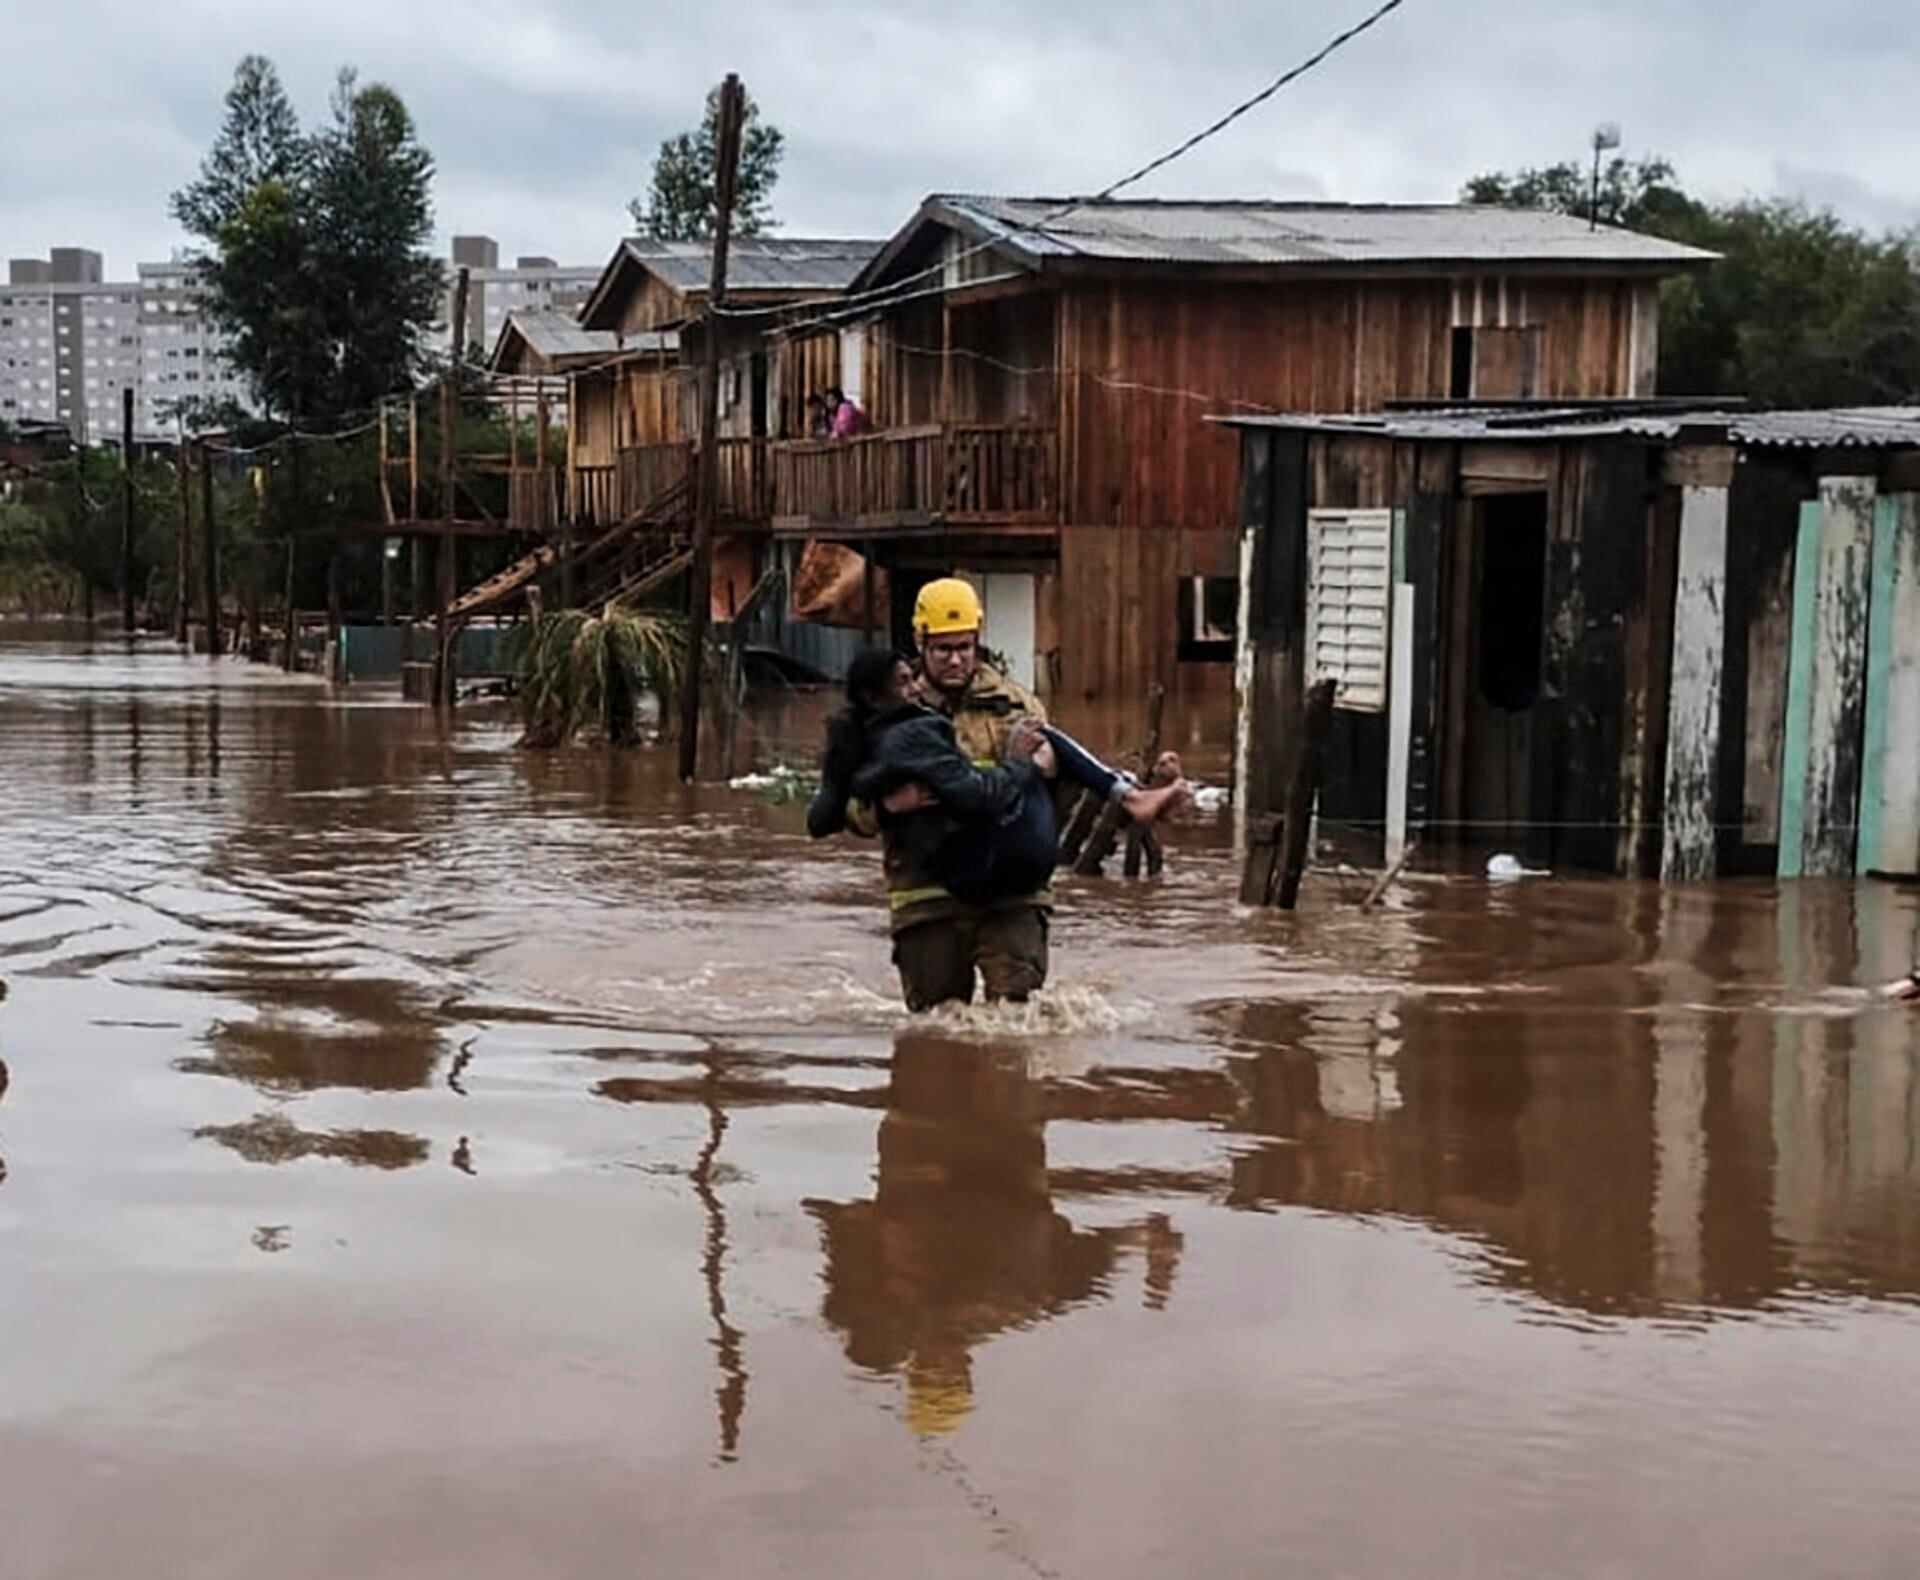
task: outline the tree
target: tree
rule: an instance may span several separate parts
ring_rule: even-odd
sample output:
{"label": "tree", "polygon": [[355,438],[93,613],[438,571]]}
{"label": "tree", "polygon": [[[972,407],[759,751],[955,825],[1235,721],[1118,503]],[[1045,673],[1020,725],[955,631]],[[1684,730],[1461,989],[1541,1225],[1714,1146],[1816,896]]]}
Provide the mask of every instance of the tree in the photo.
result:
{"label": "tree", "polygon": [[[654,164],[649,194],[628,203],[629,214],[644,233],[660,240],[694,241],[712,238],[718,225],[718,203],[715,184],[720,135],[720,89],[716,86],[707,96],[704,118],[698,130],[664,140]],[[763,122],[754,99],[744,97],[740,151],[733,217],[733,235],[745,237],[763,236],[777,227],[770,204],[784,150],[784,135],[776,126]]]}
{"label": "tree", "polygon": [[207,309],[230,339],[227,354],[271,417],[312,428],[364,413],[379,397],[411,384],[426,369],[426,333],[438,311],[442,275],[438,264],[423,252],[431,227],[430,193],[433,165],[399,96],[383,84],[360,85],[351,69],[339,73],[327,125],[303,134],[270,62],[250,55],[241,61],[227,97],[227,118],[196,179],[173,195],[172,212],[208,248],[198,260]]}
{"label": "tree", "polygon": [[191,233],[212,241],[223,226],[234,220],[264,181],[296,184],[309,149],[273,63],[260,55],[247,55],[239,62],[226,97],[226,119],[195,180],[172,195],[169,211]]}
{"label": "tree", "polygon": [[[1667,281],[1662,287],[1659,385],[1664,394],[1742,395],[1761,407],[1909,403],[1920,399],[1920,274],[1914,236],[1870,237],[1827,212],[1784,201],[1711,204],[1689,196],[1677,183],[1669,162],[1653,157],[1632,163],[1616,158],[1602,172],[1599,219],[1716,252],[1721,259],[1703,272]],[[1589,176],[1573,163],[1477,175],[1462,189],[1464,201],[1553,210],[1588,218],[1592,210]]]}

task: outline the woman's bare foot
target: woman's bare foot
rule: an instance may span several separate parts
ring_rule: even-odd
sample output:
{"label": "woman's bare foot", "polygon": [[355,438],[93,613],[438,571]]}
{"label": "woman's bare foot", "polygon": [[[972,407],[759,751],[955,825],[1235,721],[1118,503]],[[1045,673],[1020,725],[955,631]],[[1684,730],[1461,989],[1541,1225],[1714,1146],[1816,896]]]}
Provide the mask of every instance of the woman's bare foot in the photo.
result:
{"label": "woman's bare foot", "polygon": [[1136,787],[1125,792],[1121,799],[1122,808],[1131,820],[1140,824],[1149,824],[1190,799],[1189,787],[1184,779],[1176,778],[1172,783],[1150,787]]}
{"label": "woman's bare foot", "polygon": [[1887,984],[1880,990],[1883,996],[1891,1000],[1912,1002],[1920,999],[1920,966],[1903,978]]}

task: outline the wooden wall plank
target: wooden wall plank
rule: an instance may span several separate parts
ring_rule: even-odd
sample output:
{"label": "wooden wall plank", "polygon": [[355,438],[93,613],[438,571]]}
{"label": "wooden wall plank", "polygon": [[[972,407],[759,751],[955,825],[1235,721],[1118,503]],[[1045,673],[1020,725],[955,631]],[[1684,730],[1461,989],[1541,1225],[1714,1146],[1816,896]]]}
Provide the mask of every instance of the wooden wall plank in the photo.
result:
{"label": "wooden wall plank", "polygon": [[1908,492],[1877,499],[1873,536],[1859,845],[1856,865],[1859,873],[1920,874],[1920,495]]}
{"label": "wooden wall plank", "polygon": [[1808,501],[1800,508],[1794,560],[1793,610],[1788,670],[1788,687],[1782,757],[1777,875],[1783,879],[1802,876],[1806,825],[1806,791],[1809,771],[1811,703],[1822,514],[1819,501]]}
{"label": "wooden wall plank", "polygon": [[1822,477],[1818,497],[1803,517],[1800,547],[1812,563],[1796,567],[1796,597],[1790,707],[1798,700],[1800,716],[1789,718],[1789,771],[1783,786],[1781,876],[1836,876],[1854,872],[1863,744],[1874,491],[1871,478]]}
{"label": "wooden wall plank", "polygon": [[1804,869],[1809,875],[1842,875],[1854,871],[1864,720],[1865,674],[1874,496],[1871,479],[1830,477],[1820,480],[1821,552],[1818,630],[1814,658]]}
{"label": "wooden wall plank", "polygon": [[1727,551],[1727,489],[1689,484],[1682,492],[1664,802],[1662,878],[1670,882],[1709,878],[1715,872],[1719,736],[1725,633],[1724,610]]}

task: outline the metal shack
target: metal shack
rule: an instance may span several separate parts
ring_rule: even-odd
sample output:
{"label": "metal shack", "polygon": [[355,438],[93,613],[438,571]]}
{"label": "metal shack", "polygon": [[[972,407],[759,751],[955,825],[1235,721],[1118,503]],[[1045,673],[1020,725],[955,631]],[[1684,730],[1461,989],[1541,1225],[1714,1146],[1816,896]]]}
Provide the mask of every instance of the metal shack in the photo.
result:
{"label": "metal shack", "polygon": [[1680,879],[1728,875],[1920,874],[1920,407],[1753,413],[1646,400],[1409,409],[1368,416],[1221,417],[1241,435],[1242,602],[1237,669],[1237,834],[1244,849],[1249,819],[1276,812],[1306,687],[1325,676],[1337,683],[1318,806],[1322,829],[1344,828],[1394,860],[1408,843],[1516,851],[1531,865]]}

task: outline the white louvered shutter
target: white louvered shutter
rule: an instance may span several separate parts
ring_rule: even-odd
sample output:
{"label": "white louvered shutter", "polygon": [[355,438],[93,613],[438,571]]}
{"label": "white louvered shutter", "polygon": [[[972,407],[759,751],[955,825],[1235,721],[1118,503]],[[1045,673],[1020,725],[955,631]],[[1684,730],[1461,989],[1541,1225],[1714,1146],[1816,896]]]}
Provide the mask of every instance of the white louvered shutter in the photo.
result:
{"label": "white louvered shutter", "polygon": [[1390,509],[1345,510],[1315,509],[1308,512],[1307,663],[1309,682],[1332,676],[1337,683],[1335,706],[1356,711],[1383,711],[1387,700],[1392,531]]}

